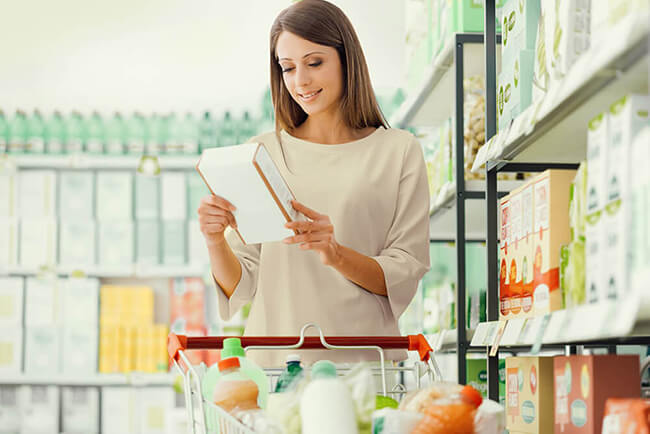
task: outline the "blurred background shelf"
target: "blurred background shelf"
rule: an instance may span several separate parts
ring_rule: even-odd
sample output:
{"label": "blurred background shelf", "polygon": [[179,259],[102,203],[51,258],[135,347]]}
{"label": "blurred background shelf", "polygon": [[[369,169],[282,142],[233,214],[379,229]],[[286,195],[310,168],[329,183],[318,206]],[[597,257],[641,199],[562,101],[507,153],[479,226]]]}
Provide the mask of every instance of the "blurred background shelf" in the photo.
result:
{"label": "blurred background shelf", "polygon": [[[133,265],[129,266],[115,266],[117,267],[103,266],[83,269],[64,267],[56,267],[52,269],[53,274],[67,276],[65,275],[81,274],[89,277],[106,278],[163,278],[186,277],[201,277],[206,274],[207,266],[195,265],[188,265],[180,266],[166,265],[146,266]],[[36,276],[43,273],[43,270],[34,268],[22,267],[12,267],[5,270],[0,270],[0,274],[5,274],[19,276]]]}
{"label": "blurred background shelf", "polygon": [[[10,154],[0,157],[0,161],[5,159],[5,164],[15,165],[18,169],[115,169],[134,170],[138,167],[141,157],[136,155],[99,155],[81,154],[59,155],[46,155]],[[177,156],[167,155],[158,156],[158,160],[161,170],[169,170],[192,169],[195,167],[199,159],[199,155],[179,155]]]}
{"label": "blurred background shelf", "polygon": [[153,386],[170,386],[174,384],[178,375],[170,373],[141,373],[133,372],[128,374],[106,374],[84,375],[64,374],[50,375],[37,375],[21,374],[6,376],[8,375],[0,375],[0,385],[45,385],[68,386],[140,386],[144,387]]}

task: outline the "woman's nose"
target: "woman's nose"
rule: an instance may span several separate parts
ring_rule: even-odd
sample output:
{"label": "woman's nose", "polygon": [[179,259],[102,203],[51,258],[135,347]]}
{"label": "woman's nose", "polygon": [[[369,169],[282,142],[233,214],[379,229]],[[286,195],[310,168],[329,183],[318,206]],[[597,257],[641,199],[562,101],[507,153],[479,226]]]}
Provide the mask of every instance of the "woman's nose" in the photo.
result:
{"label": "woman's nose", "polygon": [[311,80],[310,75],[308,68],[302,66],[298,66],[297,68],[296,66],[296,85],[299,87],[309,85]]}

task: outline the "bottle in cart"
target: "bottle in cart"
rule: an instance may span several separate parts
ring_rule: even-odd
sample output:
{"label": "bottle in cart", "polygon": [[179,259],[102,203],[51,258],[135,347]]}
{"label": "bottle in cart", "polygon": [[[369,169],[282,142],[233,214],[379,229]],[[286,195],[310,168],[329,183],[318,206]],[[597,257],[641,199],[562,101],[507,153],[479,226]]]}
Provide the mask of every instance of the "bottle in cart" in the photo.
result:
{"label": "bottle in cart", "polygon": [[301,359],[299,355],[289,355],[286,360],[286,367],[280,376],[276,385],[275,390],[276,393],[283,392],[293,389],[296,385],[304,376],[303,368],[301,366]]}
{"label": "bottle in cart", "polygon": [[222,360],[217,364],[221,375],[215,386],[212,396],[212,402],[228,412],[257,409],[258,396],[259,392],[258,388],[254,381],[244,374],[241,370],[239,357],[231,357]]}
{"label": "bottle in cart", "polygon": [[349,390],[342,380],[337,377],[337,371],[335,366],[331,361],[324,360],[314,363],[311,372],[311,381],[306,387],[300,401],[300,411],[303,434],[328,434],[332,433],[343,434],[358,434],[358,429],[355,414],[354,404]]}
{"label": "bottle in cart", "polygon": [[28,135],[27,140],[27,152],[42,154],[45,150],[45,145],[44,136],[45,124],[42,116],[39,110],[34,110],[33,115],[28,120],[27,131]]}

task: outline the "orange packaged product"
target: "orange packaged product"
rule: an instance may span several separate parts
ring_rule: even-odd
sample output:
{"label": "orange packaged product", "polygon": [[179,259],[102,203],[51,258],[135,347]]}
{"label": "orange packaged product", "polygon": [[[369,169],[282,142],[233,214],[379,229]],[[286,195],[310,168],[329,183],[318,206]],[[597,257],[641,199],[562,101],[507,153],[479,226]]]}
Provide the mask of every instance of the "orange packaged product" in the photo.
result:
{"label": "orange packaged product", "polygon": [[423,410],[424,417],[418,424],[412,432],[412,434],[449,434],[474,433],[474,420],[476,411],[481,404],[483,399],[481,395],[477,390],[470,386],[458,386],[459,390],[455,393],[432,400]]}
{"label": "orange packaged product", "polygon": [[500,301],[500,319],[505,319],[509,317],[511,313],[511,283],[513,282],[510,277],[509,250],[511,225],[510,224],[510,208],[509,195],[501,199],[500,206],[500,232],[499,230],[500,247],[499,251],[500,257],[499,295]]}
{"label": "orange packaged product", "polygon": [[650,434],[650,401],[638,398],[610,398],[606,401],[605,408],[605,415],[603,421],[602,434],[625,434],[629,433],[642,434]]}

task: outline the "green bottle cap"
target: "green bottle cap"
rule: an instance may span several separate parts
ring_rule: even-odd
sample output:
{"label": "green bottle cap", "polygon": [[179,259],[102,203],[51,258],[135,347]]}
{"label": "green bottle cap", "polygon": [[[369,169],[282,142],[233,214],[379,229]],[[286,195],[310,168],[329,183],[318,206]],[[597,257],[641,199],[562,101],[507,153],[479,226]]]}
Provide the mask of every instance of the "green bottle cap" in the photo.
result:
{"label": "green bottle cap", "polygon": [[230,357],[245,357],[245,353],[243,348],[241,345],[241,340],[238,338],[228,338],[223,340],[223,348],[221,352],[221,357],[222,359]]}
{"label": "green bottle cap", "polygon": [[317,362],[312,366],[311,375],[312,379],[331,378],[335,378],[337,375],[337,371],[335,365],[330,361],[326,360],[322,360]]}

